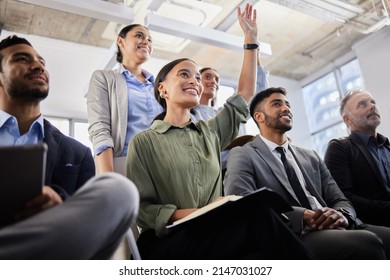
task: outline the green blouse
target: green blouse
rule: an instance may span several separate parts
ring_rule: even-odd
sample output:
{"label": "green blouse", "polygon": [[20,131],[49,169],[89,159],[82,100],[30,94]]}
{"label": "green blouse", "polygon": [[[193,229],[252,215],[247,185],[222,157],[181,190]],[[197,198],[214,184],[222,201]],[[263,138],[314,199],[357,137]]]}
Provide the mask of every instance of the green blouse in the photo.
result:
{"label": "green blouse", "polygon": [[127,159],[127,175],[136,185],[140,194],[140,208],[137,223],[143,230],[154,229],[159,237],[167,234],[166,226],[171,216],[176,209],[195,208],[203,207],[222,195],[222,183],[220,161],[220,151],[227,147],[236,136],[238,132],[240,123],[245,123],[249,112],[246,101],[239,95],[235,94],[227,100],[222,110],[213,118],[206,122],[200,121],[196,124],[192,122],[182,128],[174,126],[159,120],[154,121],[151,128],[134,136],[129,143]]}

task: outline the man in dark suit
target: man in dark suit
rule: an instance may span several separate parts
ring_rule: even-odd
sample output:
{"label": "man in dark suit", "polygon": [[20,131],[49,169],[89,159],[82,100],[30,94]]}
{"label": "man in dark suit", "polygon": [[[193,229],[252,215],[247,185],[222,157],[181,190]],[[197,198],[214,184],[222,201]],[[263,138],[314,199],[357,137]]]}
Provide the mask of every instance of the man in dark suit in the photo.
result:
{"label": "man in dark suit", "polygon": [[43,140],[48,146],[46,169],[45,184],[52,188],[65,200],[87,182],[91,178],[95,175],[95,166],[90,149],[72,138],[66,136],[62,133],[48,121],[45,118],[43,121],[45,134]]}
{"label": "man in dark suit", "polygon": [[[90,149],[73,139],[66,136],[44,119],[40,111],[40,102],[48,96],[49,86],[49,77],[44,60],[36,51],[27,40],[11,35],[0,42],[0,146],[46,143],[48,147],[45,184],[40,195],[30,200],[23,211],[16,215],[16,223],[0,228],[0,259],[74,259],[109,258],[134,220],[138,210],[138,193],[134,185],[127,179],[117,174],[107,174],[95,177],[95,167]],[[20,170],[21,176],[24,170]]]}
{"label": "man in dark suit", "polygon": [[343,192],[352,203],[358,215],[364,222],[379,225],[390,226],[390,146],[388,138],[377,132],[377,128],[380,124],[381,120],[378,108],[372,96],[368,91],[360,90],[354,90],[345,95],[341,102],[340,112],[344,121],[351,133],[348,137],[330,140],[325,156],[325,162],[332,175]]}
{"label": "man in dark suit", "polygon": [[250,106],[250,113],[260,129],[260,134],[252,141],[241,147],[233,148],[230,153],[224,182],[225,194],[233,194],[244,195],[262,187],[268,187],[280,194],[295,209],[285,214],[289,217],[292,229],[301,239],[306,246],[318,259],[355,259],[386,258],[390,257],[390,229],[361,224],[356,217],[354,209],[338,187],[324,163],[315,152],[296,147],[289,143],[286,133],[292,128],[292,114],[285,89],[281,88],[269,88],[255,95]]}

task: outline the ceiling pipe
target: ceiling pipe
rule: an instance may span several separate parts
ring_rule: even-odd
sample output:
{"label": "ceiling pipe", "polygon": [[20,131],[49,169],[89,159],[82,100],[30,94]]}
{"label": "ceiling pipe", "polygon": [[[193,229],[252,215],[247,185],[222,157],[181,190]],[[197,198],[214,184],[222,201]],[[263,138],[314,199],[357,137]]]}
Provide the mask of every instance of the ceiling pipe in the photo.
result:
{"label": "ceiling pipe", "polygon": [[371,26],[365,29],[358,29],[357,31],[361,33],[366,35],[374,32],[378,31],[384,27],[390,25],[390,19],[388,18],[383,18],[383,19]]}
{"label": "ceiling pipe", "polygon": [[374,32],[378,31],[384,27],[390,25],[390,19],[388,9],[384,0],[381,0],[382,6],[383,6],[382,10],[384,17],[383,19],[365,29],[357,29],[357,31],[361,33],[366,35]]}

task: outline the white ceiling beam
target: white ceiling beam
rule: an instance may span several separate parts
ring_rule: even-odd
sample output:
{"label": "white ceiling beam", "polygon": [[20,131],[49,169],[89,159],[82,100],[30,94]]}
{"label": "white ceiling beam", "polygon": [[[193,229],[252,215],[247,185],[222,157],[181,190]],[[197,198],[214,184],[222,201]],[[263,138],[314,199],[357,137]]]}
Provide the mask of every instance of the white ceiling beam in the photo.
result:
{"label": "white ceiling beam", "polygon": [[[210,28],[202,27],[158,15],[151,12],[145,17],[145,25],[151,30],[195,41],[212,45],[219,47],[236,51],[242,51],[243,47],[243,37],[231,34]],[[272,52],[270,44],[264,42],[260,42],[260,52],[264,55],[272,56]]]}
{"label": "white ceiling beam", "polygon": [[245,2],[245,0],[242,0],[233,11],[220,22],[216,28],[218,30],[222,31],[226,31],[237,22],[237,12],[236,10],[238,6],[242,6]]}
{"label": "white ceiling beam", "polygon": [[165,1],[166,0],[153,0],[149,5],[147,9],[151,10],[152,11],[158,11],[158,10]]}
{"label": "white ceiling beam", "polygon": [[106,21],[110,21],[126,25],[131,24],[134,19],[134,14],[133,9],[125,6],[99,0],[16,0],[18,1],[53,9],[70,13],[93,18],[102,20]]}

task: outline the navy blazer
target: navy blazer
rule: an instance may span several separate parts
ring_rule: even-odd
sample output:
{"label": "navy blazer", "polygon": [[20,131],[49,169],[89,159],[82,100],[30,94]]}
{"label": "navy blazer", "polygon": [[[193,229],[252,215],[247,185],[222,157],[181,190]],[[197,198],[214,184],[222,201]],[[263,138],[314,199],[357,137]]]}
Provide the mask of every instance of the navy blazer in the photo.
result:
{"label": "navy blazer", "polygon": [[48,121],[44,119],[44,133],[45,135],[43,141],[47,144],[48,148],[46,166],[46,171],[45,184],[53,188],[64,200],[71,195],[78,189],[88,180],[95,175],[95,166],[91,151],[90,149],[74,139],[63,134]]}
{"label": "navy blazer", "polygon": [[[303,214],[305,209],[300,204],[289,182],[286,174],[283,165],[279,163],[268,147],[260,137],[256,136],[254,140],[246,144],[242,147],[235,147],[230,151],[227,166],[227,170],[224,181],[225,194],[246,195],[262,187],[267,187],[277,192],[293,207],[293,211],[284,213],[289,217],[293,232],[300,233],[303,228]],[[289,148],[295,159],[304,177],[308,189],[323,207],[329,207],[338,210],[342,208],[348,211],[356,222],[360,223],[351,204],[343,194],[330,174],[324,163],[314,151],[306,150],[289,144]]]}
{"label": "navy blazer", "polygon": [[387,190],[383,179],[379,169],[374,159],[361,138],[357,134],[352,134],[348,137],[330,140],[325,156],[325,162],[332,175],[341,189],[353,204],[359,217],[363,222],[378,225],[390,226],[390,194]]}

